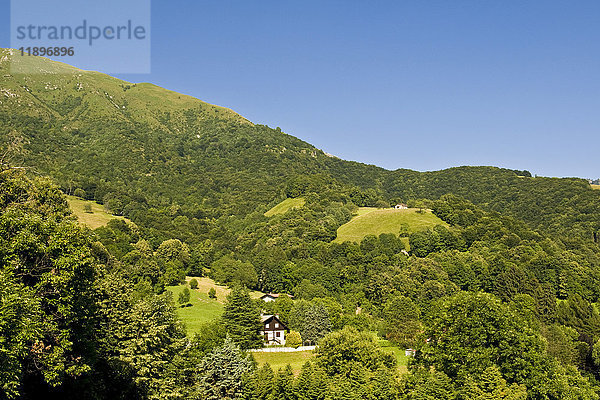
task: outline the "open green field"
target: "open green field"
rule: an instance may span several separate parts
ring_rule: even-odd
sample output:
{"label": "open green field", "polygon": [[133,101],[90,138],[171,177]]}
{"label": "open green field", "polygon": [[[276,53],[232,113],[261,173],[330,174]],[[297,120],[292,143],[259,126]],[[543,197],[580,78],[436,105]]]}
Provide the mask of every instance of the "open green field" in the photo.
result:
{"label": "open green field", "polygon": [[[99,227],[104,226],[112,219],[126,219],[123,217],[114,215],[107,213],[102,205],[95,202],[86,200],[73,196],[66,195],[67,199],[70,208],[81,223],[88,225],[91,229],[95,229]],[[90,213],[84,211],[84,204],[90,204],[92,212]]]}
{"label": "open green field", "polygon": [[408,232],[410,233],[441,225],[447,226],[447,224],[428,210],[423,213],[419,213],[417,208],[399,210],[393,209],[379,209],[372,207],[360,207],[356,216],[347,223],[338,228],[337,233],[337,237],[334,242],[341,243],[345,241],[359,242],[366,236],[370,234],[377,235],[384,233],[391,233],[398,234],[404,223],[408,228]]}
{"label": "open green field", "polygon": [[268,217],[279,214],[282,214],[293,208],[297,208],[301,207],[305,204],[305,200],[300,197],[296,198],[288,198],[284,200],[263,214]]}
{"label": "open green field", "polygon": [[[191,306],[185,307],[178,307],[177,312],[182,321],[185,323],[188,335],[192,335],[197,332],[202,325],[215,319],[220,317],[223,311],[225,299],[230,290],[226,287],[217,285],[213,281],[208,278],[195,278],[199,284],[199,289],[190,289],[190,302]],[[189,289],[189,280],[193,279],[189,276],[186,280],[186,285],[169,286],[166,289],[173,293],[174,302],[178,305],[177,300],[180,293],[187,286]],[[213,286],[217,293],[217,299],[209,299],[208,292]]]}
{"label": "open green field", "polygon": [[[177,311],[178,315],[185,324],[188,335],[192,335],[196,333],[202,325],[215,319],[222,315],[226,298],[230,291],[228,287],[216,284],[213,280],[207,277],[186,277],[186,283],[178,286],[169,286],[165,289],[173,293],[173,297],[176,305],[180,305],[177,302],[178,296],[186,286],[191,291],[190,302],[191,306],[183,307],[178,307]],[[189,281],[195,278],[198,282],[198,289],[193,289],[189,288]],[[216,299],[210,299],[208,295],[210,288],[215,288],[216,294]],[[250,292],[251,298],[258,298],[264,293],[258,292]]]}
{"label": "open green field", "polygon": [[[299,352],[253,352],[251,353],[259,366],[269,363],[269,364],[275,372],[280,368],[284,368],[289,363],[295,375],[299,374],[302,366],[307,361],[314,358],[314,351],[301,351]],[[398,371],[402,374],[407,372],[407,366],[409,357],[405,356],[404,350],[395,346],[387,340],[379,340],[380,344],[384,351],[394,354],[398,363]]]}
{"label": "open green field", "polygon": [[600,185],[595,185],[593,184],[591,185],[592,189],[600,190]]}
{"label": "open green field", "polygon": [[296,375],[300,373],[301,368],[306,362],[314,357],[314,351],[299,351],[297,352],[253,352],[251,353],[259,366],[268,363],[275,372],[280,368],[284,368],[289,363],[293,371]]}

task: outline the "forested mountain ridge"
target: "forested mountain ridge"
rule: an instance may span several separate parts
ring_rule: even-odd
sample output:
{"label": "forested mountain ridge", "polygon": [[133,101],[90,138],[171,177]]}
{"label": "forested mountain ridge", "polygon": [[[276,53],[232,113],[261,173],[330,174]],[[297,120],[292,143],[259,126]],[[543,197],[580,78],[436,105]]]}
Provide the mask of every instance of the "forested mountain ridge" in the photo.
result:
{"label": "forested mountain ridge", "polygon": [[[252,124],[233,112],[146,84],[136,85],[34,57],[22,58],[39,74],[11,75],[7,50],[0,57],[0,303],[0,398],[194,399],[267,399],[279,397],[294,400],[371,399],[375,400],[598,399],[600,391],[600,250],[596,242],[600,225],[600,194],[580,179],[532,178],[528,172],[489,167],[461,167],[423,173],[404,169],[393,171],[329,156],[314,147],[277,129]],[[305,364],[297,378],[289,367],[275,372],[268,365],[258,368],[242,350],[262,346],[260,312],[278,315],[301,339],[319,344],[314,360]],[[445,223],[412,231],[400,225],[396,232],[365,236],[358,242],[335,242],[337,228],[350,220],[360,206],[387,207],[402,200],[422,213],[426,207]],[[187,337],[167,286],[185,283],[185,276],[207,276],[232,288],[223,315]],[[93,231],[76,223],[62,192],[99,201],[114,212],[132,220],[113,219]],[[382,337],[399,346],[417,349],[408,373],[399,377],[394,358],[379,347]],[[266,292],[295,294],[270,303],[252,300],[244,287]],[[281,213],[263,213],[288,196],[298,204]],[[176,299],[184,308],[193,288],[190,280],[188,295]]]}
{"label": "forested mountain ridge", "polygon": [[[393,171],[329,156],[308,143],[269,127],[253,124],[231,110],[216,106],[145,83],[133,84],[96,72],[84,71],[39,57],[21,56],[18,51],[0,50],[0,142],[4,145],[18,137],[24,141],[24,146],[15,163],[33,167],[36,172],[52,176],[68,194],[83,188],[86,197],[103,203],[115,213],[126,215],[156,238],[156,243],[170,237],[196,241],[206,238],[215,218],[232,215],[243,217],[255,211],[264,212],[285,197],[334,188],[347,194],[354,204],[372,206],[379,200],[390,202],[437,198],[448,193],[457,194],[482,207],[522,219],[535,228],[595,240],[600,227],[600,192],[595,191],[582,179],[531,178],[526,172],[492,167],[463,167],[431,172],[420,172],[403,169]],[[24,64],[37,74],[10,74],[10,60]]]}

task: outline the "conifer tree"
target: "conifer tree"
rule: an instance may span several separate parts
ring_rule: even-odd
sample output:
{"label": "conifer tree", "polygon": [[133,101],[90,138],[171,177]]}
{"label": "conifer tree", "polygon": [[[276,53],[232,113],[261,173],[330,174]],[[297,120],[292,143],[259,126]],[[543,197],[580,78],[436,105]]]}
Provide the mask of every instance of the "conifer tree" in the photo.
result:
{"label": "conifer tree", "polygon": [[275,375],[268,362],[266,363],[252,375],[248,381],[245,391],[251,400],[270,400],[274,398],[275,379]]}
{"label": "conifer tree", "polygon": [[241,349],[257,348],[262,345],[262,339],[259,333],[261,325],[259,309],[251,299],[247,290],[240,287],[235,287],[228,296],[223,315],[223,319],[228,333],[233,341],[239,345]]}
{"label": "conifer tree", "polygon": [[198,367],[198,388],[199,398],[209,400],[217,400],[226,399],[230,400],[243,398],[244,392],[243,377],[253,369],[252,361],[243,355],[239,348],[228,337],[222,347],[216,348],[202,359]]}
{"label": "conifer tree", "polygon": [[289,363],[285,368],[280,368],[277,374],[275,384],[276,382],[276,394],[278,399],[287,400],[294,400],[296,399],[294,387],[294,374]]}

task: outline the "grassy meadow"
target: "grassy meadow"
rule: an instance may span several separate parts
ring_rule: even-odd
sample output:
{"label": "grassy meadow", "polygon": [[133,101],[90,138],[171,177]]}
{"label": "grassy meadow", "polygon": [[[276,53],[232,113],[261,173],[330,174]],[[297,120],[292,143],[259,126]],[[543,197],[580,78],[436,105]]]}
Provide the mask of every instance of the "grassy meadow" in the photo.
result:
{"label": "grassy meadow", "polygon": [[591,185],[592,189],[599,190],[600,190],[600,185],[597,185],[593,184]]}
{"label": "grassy meadow", "polygon": [[337,237],[334,242],[341,243],[345,241],[359,242],[366,236],[370,234],[377,235],[384,233],[391,233],[398,234],[404,224],[407,228],[409,233],[422,230],[433,227],[436,225],[443,225],[447,226],[447,224],[436,216],[429,210],[419,214],[418,209],[414,208],[400,210],[394,209],[379,209],[372,207],[360,207],[357,214],[350,221],[338,228],[337,233]]}
{"label": "grassy meadow", "polygon": [[[178,296],[186,286],[190,291],[190,306],[176,308],[178,315],[185,324],[188,335],[192,335],[197,332],[202,325],[222,316],[226,299],[230,291],[228,287],[216,284],[213,280],[207,277],[186,277],[186,283],[175,286],[168,286],[166,289],[172,293],[176,305],[180,306],[177,302]],[[198,283],[198,289],[192,289],[188,286],[191,279],[196,279]],[[216,294],[216,299],[209,298],[208,293],[211,288],[215,288]],[[250,293],[252,298],[259,298],[263,293],[255,291]]]}
{"label": "grassy meadow", "polygon": [[[256,361],[259,367],[267,363],[276,371],[280,368],[284,368],[289,363],[295,375],[299,375],[302,365],[307,361],[314,358],[314,351],[300,351],[298,352],[252,352],[252,355]],[[407,372],[407,366],[409,358],[405,355],[404,350],[397,347],[388,341],[383,339],[380,339],[379,343],[383,350],[392,354],[396,357],[398,364],[398,371],[402,374]]]}
{"label": "grassy meadow", "polygon": [[[191,335],[197,332],[202,325],[221,316],[224,308],[224,303],[229,290],[227,287],[218,285],[208,278],[195,278],[199,283],[198,289],[190,289],[190,302],[191,306],[177,308],[178,315],[185,324],[187,333]],[[193,278],[189,276],[186,280],[186,285],[168,286],[166,289],[172,293],[176,304],[178,305],[177,300],[179,295],[185,287],[189,287],[189,281]],[[212,286],[216,289],[217,299],[209,299],[208,292]]]}
{"label": "grassy meadow", "polygon": [[[91,229],[95,229],[99,227],[104,226],[112,219],[126,219],[121,216],[116,216],[106,212],[101,204],[76,197],[67,195],[67,201],[74,214],[81,223],[88,225]],[[90,204],[91,208],[91,213],[85,211],[84,208],[85,204]]]}
{"label": "grassy meadow", "polygon": [[301,207],[305,204],[305,200],[300,197],[296,198],[288,198],[284,200],[263,214],[268,217],[279,214],[282,214],[293,208],[297,208]]}
{"label": "grassy meadow", "polygon": [[295,375],[299,374],[302,366],[309,360],[314,358],[314,351],[299,351],[297,352],[251,352],[259,367],[267,363],[269,364],[274,371],[276,371],[280,368],[284,368],[289,363]]}

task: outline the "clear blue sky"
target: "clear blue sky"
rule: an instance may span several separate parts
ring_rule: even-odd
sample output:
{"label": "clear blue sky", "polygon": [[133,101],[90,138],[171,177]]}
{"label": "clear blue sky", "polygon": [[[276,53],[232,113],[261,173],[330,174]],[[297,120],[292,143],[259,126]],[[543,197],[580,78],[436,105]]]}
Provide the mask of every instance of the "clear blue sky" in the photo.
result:
{"label": "clear blue sky", "polygon": [[[233,109],[252,121],[277,127],[341,158],[375,164],[389,169],[402,168],[432,170],[461,165],[492,165],[529,170],[535,174],[550,176],[576,176],[596,178],[600,173],[600,1],[453,0],[433,1],[272,1],[268,0],[162,1],[152,1],[152,73],[148,75],[119,75],[124,80],[149,82]],[[9,46],[8,0],[0,0],[0,46]]]}

